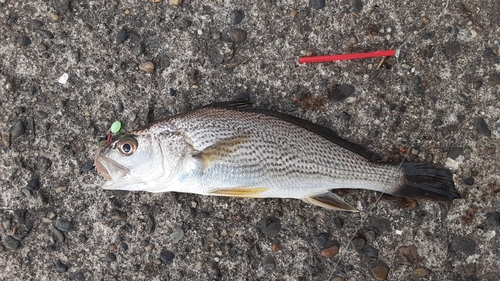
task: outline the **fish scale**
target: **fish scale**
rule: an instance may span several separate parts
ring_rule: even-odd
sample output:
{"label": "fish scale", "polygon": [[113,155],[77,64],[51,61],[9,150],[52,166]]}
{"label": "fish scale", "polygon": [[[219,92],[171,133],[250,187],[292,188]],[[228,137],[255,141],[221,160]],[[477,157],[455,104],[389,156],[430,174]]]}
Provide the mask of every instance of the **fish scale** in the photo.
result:
{"label": "fish scale", "polygon": [[342,188],[375,190],[386,193],[420,199],[451,200],[460,197],[454,186],[452,175],[448,170],[432,164],[420,163],[384,164],[373,161],[374,155],[361,147],[343,140],[327,129],[297,118],[273,112],[255,111],[247,107],[242,109],[239,104],[202,108],[168,118],[119,137],[99,149],[96,155],[96,170],[109,179],[103,187],[107,189],[116,189],[158,192],[173,191],[212,195],[243,197],[264,197],[297,198],[327,208],[354,211],[352,207],[329,190]]}

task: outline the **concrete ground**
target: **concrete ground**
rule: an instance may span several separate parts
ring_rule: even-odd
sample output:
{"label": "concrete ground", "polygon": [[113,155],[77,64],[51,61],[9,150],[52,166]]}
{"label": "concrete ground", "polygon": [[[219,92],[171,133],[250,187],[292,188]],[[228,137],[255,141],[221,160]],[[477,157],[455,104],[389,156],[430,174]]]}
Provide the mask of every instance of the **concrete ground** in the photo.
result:
{"label": "concrete ground", "polygon": [[[451,1],[346,0],[330,1],[313,0],[215,1],[152,1],[0,0],[0,220],[0,280],[385,280],[498,280],[500,249],[500,101],[500,2],[491,0]],[[287,113],[329,127],[344,138],[364,146],[389,161],[424,161],[442,164],[454,170],[455,183],[463,198],[450,204],[412,201],[383,196],[371,191],[341,191],[337,194],[359,209],[359,213],[334,212],[291,199],[239,199],[180,194],[157,194],[101,190],[104,180],[89,168],[99,143],[113,121],[121,120],[125,132],[160,118],[216,102],[248,98],[259,108]],[[399,58],[390,57],[379,70],[379,59],[299,65],[298,56],[374,51],[395,47]]]}

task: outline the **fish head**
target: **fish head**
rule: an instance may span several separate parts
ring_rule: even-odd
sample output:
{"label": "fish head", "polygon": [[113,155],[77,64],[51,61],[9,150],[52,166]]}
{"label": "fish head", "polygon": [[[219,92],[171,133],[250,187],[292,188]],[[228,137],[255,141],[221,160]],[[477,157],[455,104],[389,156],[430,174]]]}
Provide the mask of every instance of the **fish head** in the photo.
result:
{"label": "fish head", "polygon": [[107,180],[103,187],[104,189],[125,190],[148,190],[148,183],[161,179],[168,170],[164,166],[164,161],[160,143],[154,140],[154,137],[148,134],[134,134],[130,133],[121,136],[104,145],[98,149],[95,158],[95,167],[97,172]]}

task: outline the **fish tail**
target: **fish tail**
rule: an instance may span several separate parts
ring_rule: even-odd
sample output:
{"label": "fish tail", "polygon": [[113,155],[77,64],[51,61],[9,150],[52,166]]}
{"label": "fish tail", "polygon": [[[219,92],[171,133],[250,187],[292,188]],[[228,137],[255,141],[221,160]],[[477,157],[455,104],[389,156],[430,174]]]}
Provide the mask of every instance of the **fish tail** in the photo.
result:
{"label": "fish tail", "polygon": [[461,197],[457,190],[456,190],[451,171],[441,166],[433,164],[423,163],[406,162],[400,165],[404,175],[404,182],[392,195],[409,198],[439,201],[451,201]]}

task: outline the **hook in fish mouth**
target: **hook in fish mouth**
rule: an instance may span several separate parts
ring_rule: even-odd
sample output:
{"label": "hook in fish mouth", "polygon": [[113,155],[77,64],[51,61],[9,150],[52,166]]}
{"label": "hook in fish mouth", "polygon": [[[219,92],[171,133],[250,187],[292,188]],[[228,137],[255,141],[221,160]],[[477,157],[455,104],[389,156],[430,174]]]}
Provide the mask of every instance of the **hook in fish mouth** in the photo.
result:
{"label": "hook in fish mouth", "polygon": [[111,181],[115,181],[126,175],[130,173],[130,170],[124,166],[109,158],[102,156],[98,156],[95,160],[95,168],[99,175],[103,176],[106,180]]}

